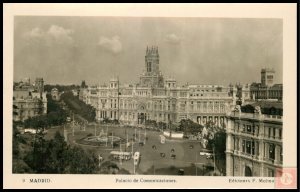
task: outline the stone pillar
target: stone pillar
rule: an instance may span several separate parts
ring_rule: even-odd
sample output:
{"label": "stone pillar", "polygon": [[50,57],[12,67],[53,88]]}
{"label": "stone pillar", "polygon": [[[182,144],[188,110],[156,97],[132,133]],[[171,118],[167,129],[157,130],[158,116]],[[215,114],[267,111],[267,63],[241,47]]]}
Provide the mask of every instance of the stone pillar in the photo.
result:
{"label": "stone pillar", "polygon": [[279,128],[275,128],[275,139],[279,139]]}
{"label": "stone pillar", "polygon": [[263,159],[264,154],[264,150],[263,141],[261,140],[257,143],[259,144],[258,147],[258,151],[259,149],[258,153],[258,157],[259,161],[262,161]]}
{"label": "stone pillar", "polygon": [[266,149],[265,148],[266,159],[269,159],[269,143],[265,143]]}
{"label": "stone pillar", "polygon": [[275,164],[280,164],[280,150],[281,146],[277,145],[275,145]]}
{"label": "stone pillar", "polygon": [[232,152],[233,148],[232,150],[232,135],[230,132],[228,135],[227,133],[226,146],[226,151],[231,152]]}
{"label": "stone pillar", "polygon": [[229,153],[227,153],[226,156],[226,176],[233,176],[233,170],[234,172],[233,168],[234,164],[233,166],[233,156]]}
{"label": "stone pillar", "polygon": [[258,134],[260,138],[264,137],[264,130],[265,132],[264,128],[264,124],[261,122],[259,122],[259,133]]}
{"label": "stone pillar", "polygon": [[264,175],[264,163],[260,163],[260,172],[258,176],[263,177],[264,177],[265,173]]}

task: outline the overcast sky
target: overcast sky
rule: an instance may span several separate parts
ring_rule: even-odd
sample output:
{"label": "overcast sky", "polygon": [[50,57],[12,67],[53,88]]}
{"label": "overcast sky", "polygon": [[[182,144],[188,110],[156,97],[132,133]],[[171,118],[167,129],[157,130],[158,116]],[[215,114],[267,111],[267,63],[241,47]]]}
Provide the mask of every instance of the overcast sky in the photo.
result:
{"label": "overcast sky", "polygon": [[140,18],[106,17],[61,17],[19,16],[15,18],[14,39],[14,81],[27,77],[33,78],[42,76],[47,84],[80,84],[83,79],[88,85],[95,84],[102,84],[108,82],[111,77],[118,75],[121,83],[131,83],[138,82],[138,78],[144,69],[144,62],[146,46],[158,46],[160,57],[160,69],[164,76],[175,78],[179,84],[189,83],[204,84],[219,84],[226,85],[237,82],[244,83],[260,82],[260,70],[264,67],[274,68],[276,72],[275,83],[282,83],[282,19],[240,19],[196,18]]}

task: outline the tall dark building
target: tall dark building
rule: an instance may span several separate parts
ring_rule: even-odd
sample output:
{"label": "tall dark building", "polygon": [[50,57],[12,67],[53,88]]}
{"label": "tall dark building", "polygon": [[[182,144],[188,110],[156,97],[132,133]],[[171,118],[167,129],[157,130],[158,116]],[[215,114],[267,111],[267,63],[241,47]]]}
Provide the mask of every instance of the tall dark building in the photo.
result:
{"label": "tall dark building", "polygon": [[159,58],[158,47],[154,47],[148,48],[148,46],[146,50],[145,63],[145,69],[146,69],[140,78],[140,85],[143,87],[164,87],[164,79],[162,74],[159,69]]}

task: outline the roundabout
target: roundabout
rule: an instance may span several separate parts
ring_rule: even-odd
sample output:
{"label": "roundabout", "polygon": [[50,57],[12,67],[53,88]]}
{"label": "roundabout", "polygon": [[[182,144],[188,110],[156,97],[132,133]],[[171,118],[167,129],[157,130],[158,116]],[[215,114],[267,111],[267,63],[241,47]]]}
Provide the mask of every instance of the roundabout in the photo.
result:
{"label": "roundabout", "polygon": [[114,136],[90,136],[83,138],[76,141],[77,143],[86,145],[97,146],[103,146],[112,145],[113,143],[114,147],[116,145],[120,145],[118,144],[123,143],[124,139],[120,138],[122,137]]}

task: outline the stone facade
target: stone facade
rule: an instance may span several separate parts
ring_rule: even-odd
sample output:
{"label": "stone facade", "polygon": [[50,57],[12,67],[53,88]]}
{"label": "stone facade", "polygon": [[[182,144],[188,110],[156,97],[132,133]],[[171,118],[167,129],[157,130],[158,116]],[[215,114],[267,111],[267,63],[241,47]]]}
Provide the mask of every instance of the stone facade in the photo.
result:
{"label": "stone facade", "polygon": [[20,82],[15,85],[13,89],[13,120],[16,121],[23,121],[31,117],[47,113],[47,99],[46,94],[44,91],[44,82],[42,78],[37,78],[36,83],[33,85],[28,82]]}
{"label": "stone facade", "polygon": [[269,177],[274,177],[276,172],[276,168],[282,168],[283,157],[282,156],[282,116],[276,115],[262,114],[260,108],[256,105],[254,113],[242,113],[239,106],[227,114],[227,126],[226,133],[227,131],[226,145],[226,168],[227,176],[246,176]]}
{"label": "stone facade", "polygon": [[119,78],[112,78],[107,85],[97,86],[91,86],[87,88],[81,88],[80,99],[96,108],[96,119],[100,121],[106,118],[111,119],[118,119],[121,123],[128,124],[140,124],[145,122],[145,120],[154,120],[157,122],[174,123],[178,122],[182,119],[190,119],[201,124],[204,124],[209,121],[221,126],[225,121],[226,112],[236,101],[237,88],[233,87],[217,85],[188,85],[178,86],[176,80],[172,78],[164,78],[159,69],[159,59],[158,48],[151,47],[146,49],[145,64],[145,70],[140,77],[140,82],[136,84],[120,84]]}
{"label": "stone facade", "polygon": [[252,83],[250,87],[250,92],[252,101],[253,100],[268,100],[266,99],[277,100],[282,101],[283,95],[283,85],[281,84],[274,84],[275,71],[271,69],[262,69],[261,72],[261,83]]}

